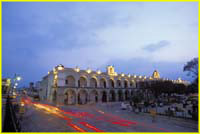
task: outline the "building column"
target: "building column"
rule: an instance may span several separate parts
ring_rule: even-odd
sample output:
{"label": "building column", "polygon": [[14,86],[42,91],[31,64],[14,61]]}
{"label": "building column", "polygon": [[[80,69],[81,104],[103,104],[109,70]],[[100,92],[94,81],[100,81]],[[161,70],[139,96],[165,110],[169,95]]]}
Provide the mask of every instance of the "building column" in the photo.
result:
{"label": "building column", "polygon": [[116,96],[115,101],[119,101],[119,97],[118,92],[116,92]]}
{"label": "building column", "polygon": [[106,95],[107,99],[107,102],[109,102],[109,97],[110,99],[109,92],[106,92],[107,96]]}
{"label": "building column", "polygon": [[99,91],[98,94],[98,102],[102,103],[102,97],[103,95],[101,91]]}
{"label": "building column", "polygon": [[122,101],[125,101],[125,91],[124,93],[122,89]]}

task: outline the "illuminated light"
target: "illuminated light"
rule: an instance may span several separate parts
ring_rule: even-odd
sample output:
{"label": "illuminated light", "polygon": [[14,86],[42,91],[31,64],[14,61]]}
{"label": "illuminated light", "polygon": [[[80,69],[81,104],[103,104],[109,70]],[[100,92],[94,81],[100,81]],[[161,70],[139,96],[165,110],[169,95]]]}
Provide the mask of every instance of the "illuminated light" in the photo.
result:
{"label": "illuminated light", "polygon": [[34,103],[33,105],[37,108],[42,109],[49,113],[49,114],[53,114],[57,116],[66,120],[71,121],[72,119],[68,117],[61,114],[60,112],[61,110],[56,107],[47,105],[48,104],[42,104]]}
{"label": "illuminated light", "polygon": [[49,70],[48,73],[49,74],[50,74]]}
{"label": "illuminated light", "polygon": [[58,70],[63,70],[64,68],[60,66],[59,65]]}
{"label": "illuminated light", "polygon": [[10,86],[11,82],[11,79],[7,79],[6,84],[8,86]]}
{"label": "illuminated light", "polygon": [[86,127],[91,129],[97,132],[105,132],[91,125],[86,122],[81,122],[79,123]]}
{"label": "illuminated light", "polygon": [[134,75],[134,79],[135,78],[138,76]]}
{"label": "illuminated light", "polygon": [[24,106],[24,103],[21,103],[21,106]]}
{"label": "illuminated light", "polygon": [[21,79],[21,77],[19,76],[15,78],[17,79],[16,80],[20,81]]}
{"label": "illuminated light", "polygon": [[87,131],[81,128],[76,125],[71,123],[67,123],[67,125],[71,126],[72,128],[80,132],[87,132]]}
{"label": "illuminated light", "polygon": [[14,86],[14,90],[16,87],[17,86]]}
{"label": "illuminated light", "polygon": [[125,76],[123,72],[121,75],[123,78]]}
{"label": "illuminated light", "polygon": [[91,73],[91,69],[87,69],[86,71],[87,73]]}
{"label": "illuminated light", "polygon": [[78,68],[77,66],[74,70],[77,72],[81,71],[80,70],[79,66]]}
{"label": "illuminated light", "polygon": [[120,123],[122,122],[114,121],[116,122],[112,122],[112,124],[117,124],[121,126],[130,126],[130,124]]}
{"label": "illuminated light", "polygon": [[129,73],[128,75],[129,79],[131,76]]}
{"label": "illuminated light", "polygon": [[98,69],[97,74],[101,74],[101,71],[99,70]]}
{"label": "illuminated light", "polygon": [[146,79],[146,76],[144,76],[144,79]]}
{"label": "illuminated light", "polygon": [[119,122],[121,122],[129,124],[138,124],[136,122],[125,120],[119,120]]}
{"label": "illuminated light", "polygon": [[142,77],[143,76],[139,76],[140,80]]}
{"label": "illuminated light", "polygon": [[19,83],[15,83],[15,86],[19,85],[17,84]]}
{"label": "illuminated light", "polygon": [[100,110],[97,111],[101,113],[104,114],[104,112]]}
{"label": "illuminated light", "polygon": [[59,77],[56,75],[53,77],[56,79]]}

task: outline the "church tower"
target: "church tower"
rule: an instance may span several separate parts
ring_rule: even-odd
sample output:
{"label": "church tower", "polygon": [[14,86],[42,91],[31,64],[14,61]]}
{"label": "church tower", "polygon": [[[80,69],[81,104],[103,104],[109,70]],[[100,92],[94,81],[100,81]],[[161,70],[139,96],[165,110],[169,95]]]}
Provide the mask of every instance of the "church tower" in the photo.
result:
{"label": "church tower", "polygon": [[115,72],[114,70],[114,67],[110,65],[111,66],[107,66],[107,74],[112,76],[117,74]]}
{"label": "church tower", "polygon": [[156,70],[155,70],[152,75],[152,78],[159,79],[160,77],[160,75],[158,71]]}

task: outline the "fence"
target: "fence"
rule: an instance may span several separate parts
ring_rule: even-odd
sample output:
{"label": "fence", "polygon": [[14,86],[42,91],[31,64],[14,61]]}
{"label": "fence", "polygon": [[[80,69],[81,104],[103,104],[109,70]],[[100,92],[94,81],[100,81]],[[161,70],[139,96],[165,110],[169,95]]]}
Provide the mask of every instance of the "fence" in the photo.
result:
{"label": "fence", "polygon": [[7,97],[6,106],[5,112],[4,125],[3,132],[20,132],[21,130],[21,126],[19,120],[17,119],[16,114],[11,101],[10,97],[9,96]]}

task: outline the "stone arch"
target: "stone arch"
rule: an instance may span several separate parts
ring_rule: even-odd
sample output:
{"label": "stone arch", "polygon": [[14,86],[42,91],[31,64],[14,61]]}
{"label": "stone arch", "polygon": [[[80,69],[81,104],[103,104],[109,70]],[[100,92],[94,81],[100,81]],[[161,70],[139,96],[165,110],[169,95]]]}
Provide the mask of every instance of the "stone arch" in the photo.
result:
{"label": "stone arch", "polygon": [[135,91],[131,90],[131,98],[134,96],[134,92]]}
{"label": "stone arch", "polygon": [[98,101],[98,96],[99,98],[98,93],[96,90],[92,90],[90,93],[90,101],[94,103],[97,103]]}
{"label": "stone arch", "polygon": [[116,95],[114,90],[110,90],[109,95],[109,100],[112,102],[116,101]]}
{"label": "stone arch", "polygon": [[109,82],[109,88],[114,88],[115,86],[114,80],[112,79],[110,79]]}
{"label": "stone arch", "polygon": [[129,87],[128,84],[128,80],[124,80],[124,88],[128,88]]}
{"label": "stone arch", "polygon": [[125,92],[125,100],[128,101],[130,97],[130,93],[127,89]]}
{"label": "stone arch", "polygon": [[76,104],[76,92],[74,90],[70,89],[66,91],[65,94],[64,104],[70,105],[75,104]]}
{"label": "stone arch", "polygon": [[101,78],[100,81],[100,87],[102,88],[106,88],[107,86],[107,84],[105,78]]}
{"label": "stone arch", "polygon": [[78,104],[86,104],[88,101],[88,94],[86,90],[80,90],[78,93],[78,97],[77,95],[78,99]]}
{"label": "stone arch", "polygon": [[123,101],[123,94],[122,90],[118,90],[118,99],[119,101]]}
{"label": "stone arch", "polygon": [[66,77],[65,84],[67,87],[75,87],[75,78],[71,75],[70,75]]}
{"label": "stone arch", "polygon": [[117,80],[117,87],[120,88],[122,87],[121,84],[122,86],[121,81],[122,80]]}
{"label": "stone arch", "polygon": [[133,80],[130,81],[130,86],[131,88],[135,88],[135,81]]}
{"label": "stone arch", "polygon": [[85,76],[81,76],[78,81],[78,87],[87,87],[87,78]]}
{"label": "stone arch", "polygon": [[97,86],[97,79],[95,78],[91,78],[90,81],[90,87],[92,87],[96,88]]}
{"label": "stone arch", "polygon": [[107,102],[107,92],[106,91],[102,91],[102,102]]}

